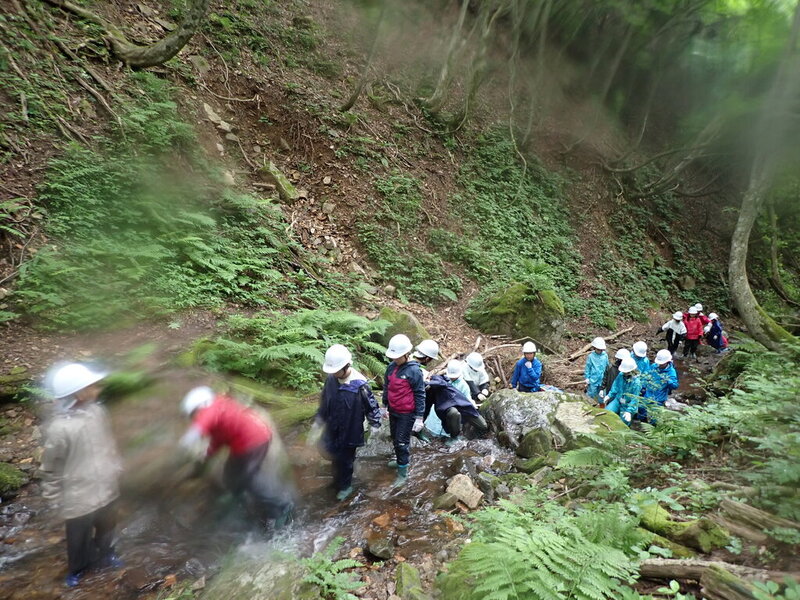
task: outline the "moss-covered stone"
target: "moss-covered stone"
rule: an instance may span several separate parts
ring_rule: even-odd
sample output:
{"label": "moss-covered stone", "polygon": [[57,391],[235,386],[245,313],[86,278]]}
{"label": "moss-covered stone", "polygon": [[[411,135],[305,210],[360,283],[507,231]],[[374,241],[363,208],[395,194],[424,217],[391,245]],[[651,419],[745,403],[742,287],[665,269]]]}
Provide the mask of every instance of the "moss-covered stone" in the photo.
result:
{"label": "moss-covered stone", "polygon": [[727,353],[717,364],[711,374],[706,379],[707,389],[712,393],[718,396],[727,395],[735,386],[738,378],[747,366],[748,358],[746,354],[733,351]]}
{"label": "moss-covered stone", "polygon": [[450,510],[456,506],[457,498],[453,493],[445,492],[436,498],[433,502],[433,510]]}
{"label": "moss-covered stone", "polygon": [[395,574],[396,594],[403,600],[429,600],[430,597],[423,591],[420,574],[418,570],[413,566],[406,562],[402,562],[398,564]]}
{"label": "moss-covered stone", "polygon": [[0,375],[0,397],[12,397],[17,395],[22,389],[30,381],[31,377],[27,368],[22,366],[16,366],[11,368],[8,372]]}
{"label": "moss-covered stone", "polygon": [[137,392],[147,387],[153,383],[153,379],[151,375],[144,370],[125,370],[112,372],[104,381],[104,395],[112,398],[116,398]]}
{"label": "moss-covered stone", "polygon": [[698,550],[704,553],[708,553],[715,549],[726,546],[729,542],[730,536],[729,532],[716,523],[708,519],[704,518],[683,522],[673,521],[665,509],[656,504],[650,504],[643,507],[640,517],[642,527],[648,530],[663,536],[682,545]]}
{"label": "moss-covered stone", "polygon": [[694,558],[698,554],[691,549],[683,545],[672,541],[662,536],[642,528],[637,529],[642,535],[648,544],[658,546],[670,550],[672,554],[671,558],[682,559]]}
{"label": "moss-covered stone", "polygon": [[215,346],[214,341],[203,337],[202,339],[196,340],[188,350],[179,354],[175,359],[175,363],[179,366],[187,368],[200,365],[202,361],[203,355]]}
{"label": "moss-covered stone", "polygon": [[607,410],[590,406],[573,395],[574,400],[560,403],[556,410],[553,422],[553,431],[554,437],[558,438],[559,446],[566,450],[571,450],[594,444],[589,436],[606,436],[628,431],[627,427],[617,415]]}
{"label": "moss-covered stone", "polygon": [[8,463],[0,462],[0,497],[7,497],[13,495],[14,492],[27,482],[27,476],[18,468]]}
{"label": "moss-covered stone", "polygon": [[517,470],[524,473],[533,473],[546,466],[553,467],[557,465],[560,454],[553,450],[544,455],[526,459],[519,459],[514,463]]}
{"label": "moss-covered stone", "polygon": [[515,338],[529,336],[545,344],[554,345],[559,341],[564,329],[564,306],[557,294],[551,290],[532,290],[528,284],[514,283],[504,290],[487,299],[481,306],[471,308],[466,315],[467,321],[475,327],[487,333],[508,335]]}
{"label": "moss-covered stone", "polygon": [[425,339],[429,339],[430,335],[426,329],[414,315],[408,311],[395,309],[384,305],[379,314],[379,319],[387,321],[391,324],[378,341],[386,346],[391,338],[397,334],[406,334],[415,345]]}
{"label": "moss-covered stone", "polygon": [[273,162],[269,161],[260,171],[267,180],[275,185],[280,197],[282,201],[292,202],[298,199],[299,195],[297,189]]}
{"label": "moss-covered stone", "polygon": [[524,458],[531,458],[544,455],[551,451],[553,446],[553,440],[552,435],[549,430],[541,429],[536,429],[530,431],[524,435],[516,451],[517,455]]}

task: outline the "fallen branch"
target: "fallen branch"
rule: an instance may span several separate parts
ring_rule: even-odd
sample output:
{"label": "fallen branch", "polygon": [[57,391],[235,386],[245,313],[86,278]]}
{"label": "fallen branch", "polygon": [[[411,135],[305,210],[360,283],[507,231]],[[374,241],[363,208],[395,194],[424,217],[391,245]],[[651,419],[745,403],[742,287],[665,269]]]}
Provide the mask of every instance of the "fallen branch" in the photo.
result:
{"label": "fallen branch", "polygon": [[800,530],[800,523],[782,518],[745,504],[728,499],[723,499],[720,504],[721,509],[729,519],[752,528],[763,529],[788,528]]}
{"label": "fallen branch", "polygon": [[[567,360],[572,361],[581,356],[587,352],[592,348],[591,343],[589,343],[570,355]],[[624,329],[619,331],[609,336],[604,338],[606,342],[614,340],[620,336],[633,330],[633,326]]]}
{"label": "fallen branch", "polygon": [[800,574],[791,572],[771,571],[732,564],[724,562],[698,559],[667,559],[654,558],[645,560],[640,563],[640,576],[644,578],[670,580],[668,579],[700,581],[709,568],[714,567],[724,570],[737,577],[745,578],[758,581],[772,581],[781,582],[786,577],[796,577]]}

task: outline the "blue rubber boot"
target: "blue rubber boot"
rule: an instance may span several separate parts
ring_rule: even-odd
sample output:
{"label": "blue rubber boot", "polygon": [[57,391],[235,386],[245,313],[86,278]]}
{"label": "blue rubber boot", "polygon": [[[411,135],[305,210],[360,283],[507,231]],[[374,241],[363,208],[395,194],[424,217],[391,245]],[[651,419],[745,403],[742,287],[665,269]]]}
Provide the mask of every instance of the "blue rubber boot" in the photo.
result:
{"label": "blue rubber boot", "polygon": [[393,488],[397,488],[401,487],[405,485],[407,481],[409,465],[397,465],[397,476],[395,480],[392,485]]}

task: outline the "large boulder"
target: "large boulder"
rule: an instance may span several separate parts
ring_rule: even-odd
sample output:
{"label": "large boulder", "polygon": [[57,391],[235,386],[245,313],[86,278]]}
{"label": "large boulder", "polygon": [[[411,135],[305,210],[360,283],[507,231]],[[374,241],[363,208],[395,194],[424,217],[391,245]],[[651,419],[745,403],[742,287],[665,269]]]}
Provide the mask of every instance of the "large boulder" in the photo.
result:
{"label": "large boulder", "polygon": [[531,433],[529,444],[527,440],[522,451],[528,454],[534,446],[539,445],[544,449],[546,443],[541,441],[550,430],[557,406],[566,394],[551,392],[524,393],[514,390],[501,390],[491,395],[482,405],[481,412],[495,431],[500,442],[504,445],[518,452],[524,439]]}
{"label": "large boulder", "polygon": [[557,294],[552,290],[534,290],[526,283],[513,283],[506,289],[492,296],[477,306],[472,306],[466,315],[466,320],[479,330],[493,334],[503,334],[515,338],[528,336],[543,343],[553,345],[558,344],[564,329],[564,306]]}
{"label": "large boulder", "polygon": [[557,407],[552,422],[553,426],[551,430],[559,448],[566,450],[576,449],[591,444],[591,436],[603,436],[627,430],[627,427],[617,415],[607,410],[590,406],[579,397],[572,395],[569,401],[563,401]]}
{"label": "large boulder", "polygon": [[384,346],[388,345],[389,340],[396,334],[406,334],[415,345],[425,339],[429,339],[430,335],[426,329],[414,315],[408,311],[385,306],[380,310],[379,319],[387,321],[391,324],[386,330],[379,340]]}

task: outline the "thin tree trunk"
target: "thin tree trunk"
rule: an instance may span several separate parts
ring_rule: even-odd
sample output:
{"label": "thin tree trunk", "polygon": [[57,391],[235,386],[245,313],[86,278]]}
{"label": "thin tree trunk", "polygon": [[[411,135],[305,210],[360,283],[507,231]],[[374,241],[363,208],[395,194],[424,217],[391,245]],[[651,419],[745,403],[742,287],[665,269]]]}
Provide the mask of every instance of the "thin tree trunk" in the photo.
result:
{"label": "thin tree trunk", "polygon": [[612,85],[631,40],[633,33],[633,26],[628,26],[623,40],[616,53],[602,89],[599,100],[600,104],[604,103],[610,90]]}
{"label": "thin tree trunk", "polygon": [[761,138],[757,143],[748,187],[744,194],[735,230],[732,238],[729,265],[729,286],[734,304],[752,336],[767,347],[776,350],[780,349],[783,343],[796,339],[769,316],[759,304],[753,293],[748,280],[747,261],[750,234],[759,212],[765,201],[783,146],[789,142],[786,138],[786,123],[776,121],[794,101],[798,91],[797,53],[797,43],[800,30],[800,0],[795,9],[791,35],[771,88],[762,108],[758,130]]}
{"label": "thin tree trunk", "polygon": [[358,84],[349,98],[338,108],[342,112],[348,111],[353,107],[360,96],[368,80],[369,73],[377,48],[380,35],[380,30],[384,20],[387,4],[387,0],[382,0],[380,12],[374,31],[374,35],[367,57],[366,61],[359,78]]}
{"label": "thin tree trunk", "polygon": [[68,0],[44,0],[47,2],[64,10],[78,15],[98,25],[104,29],[104,36],[116,56],[131,68],[145,68],[162,64],[176,55],[194,35],[203,21],[209,6],[210,0],[190,0],[183,20],[177,28],[164,38],[155,43],[148,46],[141,46],[131,43],[119,28],[95,13],[73,3]]}
{"label": "thin tree trunk", "polygon": [[452,78],[451,74],[456,53],[467,12],[469,6],[470,0],[462,0],[461,6],[457,22],[452,32],[445,59],[442,65],[436,87],[432,95],[423,101],[427,109],[434,115],[438,113],[444,104]]}

